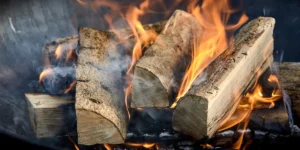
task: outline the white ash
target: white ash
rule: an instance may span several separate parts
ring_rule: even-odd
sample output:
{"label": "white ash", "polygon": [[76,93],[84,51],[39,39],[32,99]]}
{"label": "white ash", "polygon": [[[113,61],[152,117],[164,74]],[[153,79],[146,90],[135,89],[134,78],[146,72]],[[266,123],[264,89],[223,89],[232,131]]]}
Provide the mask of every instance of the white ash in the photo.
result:
{"label": "white ash", "polygon": [[227,130],[216,134],[216,136],[225,137],[233,136],[234,135],[234,131],[231,130]]}
{"label": "white ash", "polygon": [[161,133],[160,133],[159,137],[172,137],[173,135],[171,133],[167,132],[163,132]]}
{"label": "white ash", "polygon": [[246,129],[246,130],[239,129],[238,131],[237,129],[238,133],[250,133],[252,131],[250,129]]}
{"label": "white ash", "polygon": [[263,131],[257,130],[255,132],[254,130],[255,137],[260,138],[262,138],[268,133]]}

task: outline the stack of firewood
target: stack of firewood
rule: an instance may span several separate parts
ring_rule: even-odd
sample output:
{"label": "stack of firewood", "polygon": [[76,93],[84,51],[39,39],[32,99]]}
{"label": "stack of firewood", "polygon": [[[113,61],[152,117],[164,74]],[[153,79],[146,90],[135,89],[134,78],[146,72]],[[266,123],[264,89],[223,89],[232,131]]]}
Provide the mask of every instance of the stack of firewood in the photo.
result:
{"label": "stack of firewood", "polygon": [[[174,102],[174,96],[178,91],[182,75],[189,64],[192,44],[195,37],[194,33],[201,34],[203,29],[199,23],[192,15],[182,11],[176,11],[167,22],[161,22],[143,26],[147,30],[154,30],[157,34],[155,41],[145,47],[144,53],[134,67],[133,72],[130,101],[125,101],[126,76],[126,72],[130,63],[127,58],[131,55],[135,41],[131,30],[122,29],[119,36],[126,37],[124,41],[118,40],[117,35],[111,31],[101,31],[85,27],[79,29],[79,36],[63,39],[47,45],[44,51],[44,66],[53,66],[53,57],[58,46],[63,44],[68,45],[77,52],[76,79],[75,101],[67,98],[35,94],[26,94],[32,121],[38,137],[66,134],[71,131],[65,128],[64,108],[60,105],[75,106],[77,126],[78,143],[86,145],[102,144],[106,143],[115,144],[124,143],[126,139],[127,125],[130,120],[126,106],[139,109],[144,108],[169,108]],[[172,126],[175,131],[200,139],[206,136],[212,137],[222,124],[223,119],[234,112],[239,100],[251,87],[255,81],[258,71],[264,72],[273,63],[273,32],[275,19],[267,17],[260,17],[251,21],[239,30],[230,46],[219,56],[197,77],[196,81],[205,80],[201,82],[195,82],[184,96],[178,102],[172,113]],[[289,87],[294,86],[289,81],[283,80]],[[280,68],[286,68],[290,64],[282,64]],[[78,42],[79,46],[72,46]]]}

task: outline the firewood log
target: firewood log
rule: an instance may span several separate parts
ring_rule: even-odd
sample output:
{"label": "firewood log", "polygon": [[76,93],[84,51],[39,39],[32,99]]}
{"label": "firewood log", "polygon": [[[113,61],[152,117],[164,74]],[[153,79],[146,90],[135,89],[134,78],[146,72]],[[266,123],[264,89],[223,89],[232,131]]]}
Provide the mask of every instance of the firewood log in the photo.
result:
{"label": "firewood log", "polygon": [[74,106],[75,100],[69,97],[58,97],[52,96],[45,94],[31,94],[27,93],[29,94],[25,94],[26,99],[31,123],[37,137],[39,138],[44,137],[65,136],[70,134],[74,134],[76,129],[76,122]]}
{"label": "firewood log", "polygon": [[[80,144],[90,145],[104,143],[110,143],[115,144],[124,142],[126,135],[127,113],[125,107],[124,98],[125,76],[124,76],[128,66],[125,57],[125,50],[129,49],[125,45],[134,45],[134,41],[129,38],[124,42],[120,44],[117,35],[110,31],[100,31],[89,28],[80,28],[79,35],[80,48],[78,58],[78,63],[76,71],[76,77],[77,81],[76,90],[76,104],[77,124],[78,140]],[[145,30],[155,30],[156,32],[160,32],[165,22],[160,22],[154,24],[145,26]],[[127,35],[131,36],[132,32],[127,29],[119,31],[123,36]]]}
{"label": "firewood log", "polygon": [[148,48],[143,56],[137,63],[134,69],[134,75],[132,85],[132,96],[131,107],[169,107],[169,99],[171,95],[174,88],[179,85],[177,77],[175,75],[183,72],[188,64],[189,51],[192,45],[193,41],[197,34],[201,35],[202,31],[202,28],[198,21],[190,14],[183,11],[177,10],[168,21],[165,27],[162,32],[158,36],[153,44]]}
{"label": "firewood log", "polygon": [[125,70],[119,66],[113,66],[113,59],[120,62],[116,64],[125,64],[123,57],[124,55],[124,50],[114,43],[112,35],[107,32],[104,32],[89,28],[79,28],[79,39],[81,47],[79,51],[78,60],[78,64],[76,70],[76,78],[77,82],[76,89],[76,104],[75,104],[77,119],[78,143],[86,145],[90,145],[104,143],[113,143],[111,144],[123,143],[126,135],[127,115],[124,100],[124,94],[123,90],[125,82],[122,79],[122,74]]}
{"label": "firewood log", "polygon": [[[206,136],[211,137],[221,125],[222,119],[235,109],[239,98],[251,79],[256,75],[256,70],[261,67],[264,62],[272,55],[273,49],[273,39],[272,35],[275,22],[274,18],[260,17],[252,21],[242,28],[235,37],[234,44],[230,47],[213,62],[209,66],[206,70],[207,75],[205,82],[195,85],[193,85],[186,95],[180,99],[175,109],[173,116],[173,129],[179,131],[197,138],[195,139],[200,139]],[[198,78],[203,78],[201,74]]]}
{"label": "firewood log", "polygon": [[294,121],[295,124],[299,126],[300,126],[300,63],[298,62],[285,62],[279,64],[279,80],[283,88],[287,93],[289,96],[291,100],[291,104]]}

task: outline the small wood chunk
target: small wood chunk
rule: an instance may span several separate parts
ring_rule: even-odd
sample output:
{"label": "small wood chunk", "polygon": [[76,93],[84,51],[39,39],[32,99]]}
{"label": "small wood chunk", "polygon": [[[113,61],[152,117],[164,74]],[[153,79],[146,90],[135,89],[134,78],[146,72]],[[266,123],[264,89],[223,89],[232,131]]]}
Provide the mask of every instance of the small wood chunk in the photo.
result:
{"label": "small wood chunk", "polygon": [[37,137],[41,138],[42,137],[50,137],[67,135],[75,132],[76,125],[76,121],[74,108],[75,100],[69,97],[57,97],[44,94],[33,94],[27,93],[29,94],[25,94],[26,99],[30,116],[30,120]]}

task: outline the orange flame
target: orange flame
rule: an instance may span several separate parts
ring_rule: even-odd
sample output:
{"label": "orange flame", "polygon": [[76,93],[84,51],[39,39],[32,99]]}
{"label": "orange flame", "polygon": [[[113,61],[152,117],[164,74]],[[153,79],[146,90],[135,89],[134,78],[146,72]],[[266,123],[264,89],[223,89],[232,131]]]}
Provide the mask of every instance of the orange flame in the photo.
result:
{"label": "orange flame", "polygon": [[185,95],[198,75],[216,58],[225,50],[228,48],[229,40],[233,39],[232,36],[228,38],[227,37],[226,31],[231,30],[235,30],[248,20],[247,16],[244,13],[239,20],[235,25],[227,25],[228,20],[230,16],[233,11],[230,7],[228,0],[203,0],[202,6],[197,5],[198,0],[193,0],[188,7],[188,11],[197,19],[203,28],[203,34],[199,37],[194,39],[192,50],[192,60],[190,65],[187,70],[183,79],[176,99],[170,108],[175,108],[179,99]]}
{"label": "orange flame", "polygon": [[157,144],[153,143],[126,143],[126,145],[136,147],[141,147],[148,148],[148,149],[153,147]]}
{"label": "orange flame", "polygon": [[105,149],[108,150],[113,150],[111,146],[108,144],[104,144]]}
{"label": "orange flame", "polygon": [[76,80],[74,81],[70,84],[69,88],[67,88],[64,92],[64,94],[66,94],[70,92],[75,86],[77,82]]}
{"label": "orange flame", "polygon": [[76,150],[80,150],[80,148],[78,146],[70,136],[68,136],[69,140],[73,143],[74,147]]}
{"label": "orange flame", "polygon": [[[157,35],[156,31],[148,30],[146,31],[143,27],[141,22],[140,21],[140,17],[146,14],[150,6],[150,0],[146,0],[142,1],[139,6],[131,5],[127,5],[125,6],[120,3],[113,2],[108,0],[104,0],[98,1],[100,0],[96,1],[93,1],[91,4],[92,7],[98,7],[105,6],[110,8],[112,13],[111,13],[104,15],[104,18],[109,25],[112,30],[119,39],[121,43],[130,36],[132,36],[133,34],[135,40],[135,44],[132,51],[132,58],[131,63],[127,71],[127,78],[128,86],[124,89],[125,93],[125,98],[126,108],[130,119],[130,115],[128,105],[128,99],[131,89],[131,85],[132,79],[130,78],[132,70],[132,69],[135,64],[140,58],[142,55],[143,48],[149,46],[155,39]],[[118,29],[114,26],[113,21],[118,17],[120,17],[124,19],[129,26],[132,31],[132,35],[127,35],[124,37]],[[89,2],[85,2],[81,0],[76,0],[82,5],[87,6]]]}
{"label": "orange flame", "polygon": [[[253,109],[258,108],[264,108],[266,107],[261,107],[261,103],[270,105],[268,107],[268,108],[272,108],[276,105],[275,104],[274,102],[280,99],[282,95],[281,94],[280,85],[278,79],[275,75],[271,74],[268,79],[269,82],[277,84],[277,87],[272,91],[272,95],[270,97],[266,97],[263,93],[263,89],[261,85],[257,82],[258,78],[257,76],[256,81],[253,92],[249,93],[247,93],[245,97],[241,100],[240,104],[237,108],[233,115],[228,119],[226,123],[222,125],[219,131],[222,131],[232,127],[238,124],[239,124],[238,129],[246,130],[244,129],[246,129],[250,119],[250,115]],[[243,139],[244,132],[243,134],[243,131],[239,138],[236,142],[233,147],[235,149],[239,149],[241,146]],[[258,77],[261,73],[261,72],[260,70],[257,75]]]}
{"label": "orange flame", "polygon": [[48,68],[46,69],[40,74],[39,79],[40,84],[45,77],[51,78],[51,76],[54,70],[52,68]]}
{"label": "orange flame", "polygon": [[126,110],[128,114],[129,120],[130,118],[130,113],[128,103],[128,95],[130,94],[131,90],[131,88],[132,84],[131,84],[127,87],[126,87],[124,91],[125,91],[125,102]]}
{"label": "orange flame", "polygon": [[56,59],[61,58],[63,54],[63,49],[62,45],[58,45],[55,51]]}

